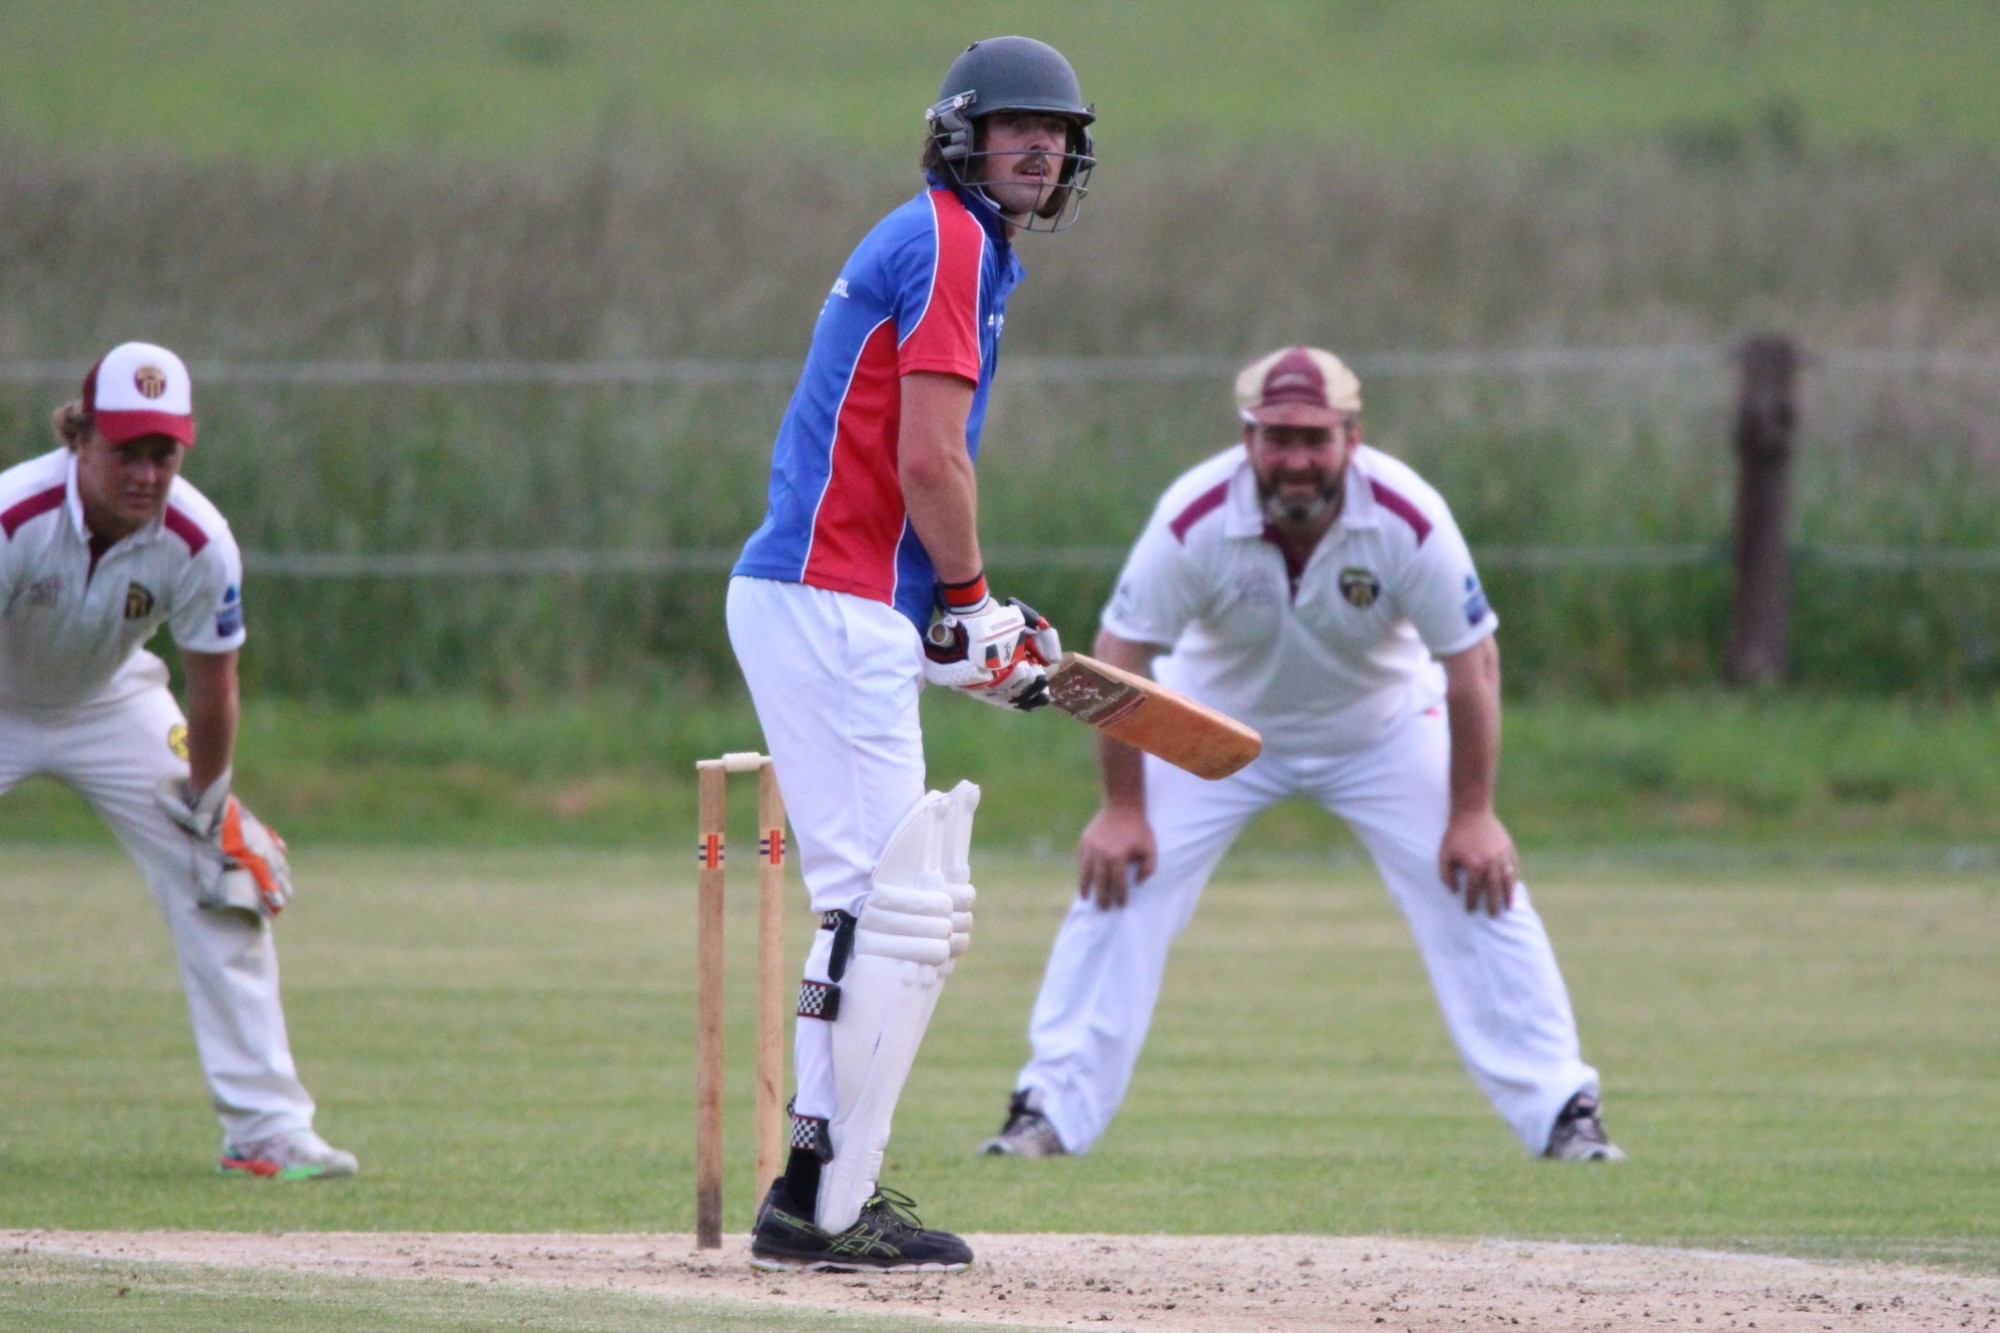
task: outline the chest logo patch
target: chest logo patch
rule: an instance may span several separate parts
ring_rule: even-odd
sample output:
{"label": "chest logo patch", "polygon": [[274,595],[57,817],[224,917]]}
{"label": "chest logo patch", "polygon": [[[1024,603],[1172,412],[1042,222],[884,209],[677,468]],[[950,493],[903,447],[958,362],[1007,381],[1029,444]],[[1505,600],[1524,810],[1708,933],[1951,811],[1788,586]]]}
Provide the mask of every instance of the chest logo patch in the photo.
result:
{"label": "chest logo patch", "polygon": [[1339,574],[1339,588],[1344,599],[1355,608],[1365,610],[1373,606],[1381,592],[1381,582],[1373,572],[1363,567],[1346,567]]}
{"label": "chest logo patch", "polygon": [[128,621],[142,620],[152,612],[155,604],[155,597],[152,591],[136,581],[129,583],[124,606],[124,618]]}
{"label": "chest logo patch", "polygon": [[170,751],[174,756],[184,761],[189,758],[188,737],[188,727],[183,723],[175,723],[169,729],[167,735],[167,744]]}
{"label": "chest logo patch", "polygon": [[156,366],[147,363],[134,371],[134,385],[143,397],[149,400],[159,399],[164,393],[167,386],[167,379],[163,370]]}

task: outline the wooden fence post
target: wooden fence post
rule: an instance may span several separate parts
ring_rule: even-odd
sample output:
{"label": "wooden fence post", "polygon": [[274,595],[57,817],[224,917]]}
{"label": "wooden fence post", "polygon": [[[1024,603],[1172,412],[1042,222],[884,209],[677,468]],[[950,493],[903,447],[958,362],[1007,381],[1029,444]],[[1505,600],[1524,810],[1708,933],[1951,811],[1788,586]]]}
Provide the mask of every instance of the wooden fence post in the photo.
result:
{"label": "wooden fence post", "polygon": [[1789,471],[1796,417],[1795,392],[1800,359],[1796,344],[1782,337],[1760,337],[1748,341],[1737,352],[1742,378],[1733,440],[1739,463],[1733,547],[1735,588],[1727,673],[1730,683],[1744,685],[1782,681],[1789,668]]}

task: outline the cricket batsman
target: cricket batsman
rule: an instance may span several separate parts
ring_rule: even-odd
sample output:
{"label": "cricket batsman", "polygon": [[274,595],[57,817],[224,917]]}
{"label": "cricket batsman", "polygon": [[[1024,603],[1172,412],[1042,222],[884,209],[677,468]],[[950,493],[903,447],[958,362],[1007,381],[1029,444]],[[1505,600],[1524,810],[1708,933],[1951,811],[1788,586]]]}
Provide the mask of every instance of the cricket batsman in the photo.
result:
{"label": "cricket batsman", "polygon": [[1186,927],[1209,876],[1248,820],[1272,804],[1299,795],[1344,819],[1365,846],[1410,925],[1459,1053],[1475,1080],[1528,1151],[1561,1161],[1622,1159],[1600,1121],[1598,1072],[1583,1062],[1569,1000],[1545,930],[1520,881],[1516,847],[1492,807],[1500,744],[1498,624],[1446,502],[1409,467],[1361,443],[1360,382],[1336,356],[1314,347],[1286,347],[1246,367],[1234,386],[1242,441],[1186,473],[1168,489],[1127,560],[1094,646],[1101,659],[1160,681],[1259,729],[1264,752],[1236,775],[1210,783],[1100,736],[1103,803],[1079,839],[1080,894],[1059,931],[1029,1026],[1032,1051],[990,1153],[1033,1158],[1086,1152],[1101,1137],[1122,1101],[1146,1036],[1172,940]]}
{"label": "cricket batsman", "polygon": [[[271,923],[293,893],[284,845],[230,793],[239,710],[237,663],[244,637],[240,555],[223,515],[179,473],[196,437],[189,374],[179,357],[163,347],[130,341],[111,350],[87,373],[81,398],[56,410],[53,424],[62,447],[0,473],[0,794],[35,774],[60,780],[89,800],[139,866],[172,934],[201,1065],[224,1132],[220,1171],[291,1180],[353,1176],[357,1158],[328,1144],[313,1131],[314,1103],[300,1082],[288,1044]],[[165,623],[186,665],[186,713],[175,703],[165,663],[142,647]]]}
{"label": "cricket batsman", "polygon": [[752,1240],[752,1262],[764,1268],[962,1270],[973,1256],[958,1235],[920,1226],[909,1201],[878,1183],[894,1108],[944,980],[969,937],[973,893],[966,860],[977,787],[927,793],[917,696],[925,683],[953,687],[998,706],[1029,710],[1048,701],[1045,666],[1059,653],[1054,632],[1032,610],[989,594],[977,535],[975,465],[1008,297],[1023,275],[1012,241],[1023,230],[1059,230],[1077,217],[1093,165],[1090,109],[1068,60],[1046,43],[1015,35],[973,43],[951,65],[927,118],[923,189],[881,221],[850,256],[822,305],[805,367],[775,441],[767,515],[733,568],[727,622],[790,813],[811,905],[822,921],[805,965],[795,1033],[796,1090],[788,1165],[760,1208]]}

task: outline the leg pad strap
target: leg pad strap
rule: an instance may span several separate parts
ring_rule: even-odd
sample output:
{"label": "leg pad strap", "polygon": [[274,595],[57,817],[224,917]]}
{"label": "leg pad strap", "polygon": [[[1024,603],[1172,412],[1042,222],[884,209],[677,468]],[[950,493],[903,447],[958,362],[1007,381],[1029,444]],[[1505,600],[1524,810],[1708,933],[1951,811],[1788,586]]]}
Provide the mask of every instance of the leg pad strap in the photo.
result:
{"label": "leg pad strap", "polygon": [[802,1018],[812,1018],[830,1022],[837,1020],[839,1010],[840,986],[834,983],[826,983],[804,980],[801,985],[797,1001],[796,1016]]}

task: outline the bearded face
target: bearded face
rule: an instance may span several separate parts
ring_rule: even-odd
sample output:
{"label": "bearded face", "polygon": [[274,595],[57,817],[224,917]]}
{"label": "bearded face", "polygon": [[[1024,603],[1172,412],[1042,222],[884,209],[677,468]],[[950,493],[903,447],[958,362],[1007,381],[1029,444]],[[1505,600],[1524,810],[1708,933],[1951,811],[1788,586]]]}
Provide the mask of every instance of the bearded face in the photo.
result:
{"label": "bearded face", "polygon": [[1351,419],[1333,427],[1268,425],[1247,425],[1245,442],[1268,522],[1298,525],[1328,522],[1338,513],[1345,470],[1358,432]]}

